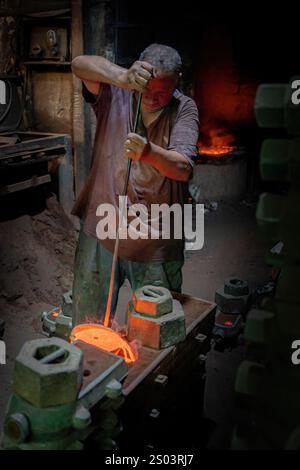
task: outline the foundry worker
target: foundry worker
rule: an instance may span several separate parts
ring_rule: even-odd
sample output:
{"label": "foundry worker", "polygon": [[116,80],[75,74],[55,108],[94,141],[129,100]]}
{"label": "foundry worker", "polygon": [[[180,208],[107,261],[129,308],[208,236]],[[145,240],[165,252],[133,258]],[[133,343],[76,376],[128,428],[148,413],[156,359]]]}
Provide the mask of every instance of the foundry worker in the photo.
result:
{"label": "foundry worker", "polygon": [[[189,180],[192,174],[192,156],[196,154],[199,127],[197,106],[194,101],[177,90],[182,64],[178,51],[168,46],[153,43],[144,50],[139,59],[128,69],[119,66],[100,56],[77,56],[72,63],[72,72],[83,81],[83,96],[93,107],[97,120],[91,169],[85,185],[71,213],[81,218],[81,228],[75,258],[73,293],[73,325],[89,321],[103,321],[106,308],[115,240],[111,238],[101,239],[97,236],[97,207],[102,204],[112,204],[118,211],[119,197],[123,190],[128,158],[133,159],[128,189],[128,206],[139,203],[150,209],[152,204],[183,204],[187,202]],[[184,236],[180,239],[133,239],[129,238],[120,240],[113,292],[111,320],[116,309],[119,290],[126,277],[129,281],[133,291],[146,284],[161,285],[177,292],[181,291],[184,256]],[[142,95],[140,119],[136,133],[132,133],[140,91]]]}

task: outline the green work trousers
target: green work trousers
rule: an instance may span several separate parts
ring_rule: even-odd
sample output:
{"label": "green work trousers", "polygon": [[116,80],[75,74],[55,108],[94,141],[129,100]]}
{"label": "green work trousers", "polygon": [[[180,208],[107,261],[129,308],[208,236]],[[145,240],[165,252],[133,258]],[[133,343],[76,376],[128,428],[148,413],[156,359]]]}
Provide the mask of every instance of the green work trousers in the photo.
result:
{"label": "green work trousers", "polygon": [[[74,279],[72,296],[73,302],[73,326],[81,323],[90,322],[103,322],[106,308],[110,279],[113,254],[102,245],[97,239],[85,234],[81,226],[75,257]],[[115,275],[111,312],[111,320],[113,320],[117,305],[119,291],[125,279],[128,279],[133,291],[147,284],[164,286],[169,289],[181,293],[182,277],[181,269],[184,261],[150,262],[135,262],[124,259],[118,258]]]}

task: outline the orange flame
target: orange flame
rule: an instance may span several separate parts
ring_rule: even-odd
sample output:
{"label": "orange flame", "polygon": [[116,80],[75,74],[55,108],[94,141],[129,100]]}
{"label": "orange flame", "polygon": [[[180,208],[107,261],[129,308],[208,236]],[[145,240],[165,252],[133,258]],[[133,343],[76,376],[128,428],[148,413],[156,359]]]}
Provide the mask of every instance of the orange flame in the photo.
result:
{"label": "orange flame", "polygon": [[207,139],[208,144],[206,145],[200,142],[198,144],[198,152],[204,154],[217,156],[221,156],[228,153],[232,152],[235,147],[231,144],[235,141],[234,136],[228,133],[222,129],[209,129]]}
{"label": "orange flame", "polygon": [[55,318],[57,318],[61,313],[61,309],[59,308],[55,308],[57,309],[53,309],[52,313],[52,317]]}
{"label": "orange flame", "polygon": [[124,358],[125,362],[129,364],[138,360],[138,352],[123,338],[117,332],[98,324],[83,324],[77,326],[72,330],[70,339],[71,343],[75,342],[76,340],[80,340],[86,343],[117,355]]}

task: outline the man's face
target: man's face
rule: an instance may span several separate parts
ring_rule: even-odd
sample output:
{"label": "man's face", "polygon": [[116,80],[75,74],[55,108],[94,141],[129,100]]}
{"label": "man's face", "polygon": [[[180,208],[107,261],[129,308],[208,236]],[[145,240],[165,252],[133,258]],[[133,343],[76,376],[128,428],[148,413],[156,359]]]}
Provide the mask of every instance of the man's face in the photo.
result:
{"label": "man's face", "polygon": [[150,79],[147,89],[142,96],[142,105],[144,110],[150,112],[154,112],[159,110],[165,107],[169,103],[171,99],[178,82],[178,75],[175,73],[168,74],[157,71],[155,74],[154,78]]}

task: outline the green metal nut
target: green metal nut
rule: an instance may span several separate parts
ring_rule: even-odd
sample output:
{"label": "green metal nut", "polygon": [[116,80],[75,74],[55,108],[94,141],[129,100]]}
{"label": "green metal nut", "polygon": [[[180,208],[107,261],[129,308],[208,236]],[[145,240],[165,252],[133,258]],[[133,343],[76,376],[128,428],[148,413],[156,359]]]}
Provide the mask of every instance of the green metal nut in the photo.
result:
{"label": "green metal nut", "polygon": [[300,138],[298,137],[292,139],[268,139],[263,142],[260,154],[260,167],[261,175],[264,180],[276,181],[295,182],[298,186],[300,183]]}
{"label": "green metal nut", "polygon": [[246,295],[238,295],[240,296],[235,295],[227,294],[224,288],[217,290],[215,294],[215,301],[218,307],[221,312],[231,314],[244,314],[248,310],[251,298],[250,294]]}
{"label": "green metal nut", "polygon": [[296,137],[290,141],[289,149],[290,169],[290,180],[298,185],[300,184],[300,138]]}
{"label": "green metal nut", "polygon": [[296,81],[300,84],[299,77],[293,77],[290,81],[289,85],[287,87],[285,97],[285,109],[284,111],[285,127],[290,135],[300,135],[300,105],[294,101],[293,96],[295,92],[295,87],[293,86]]}
{"label": "green metal nut", "polygon": [[43,312],[41,316],[42,326],[42,333],[47,336],[51,336],[55,334],[56,328],[56,316],[60,313],[60,309],[56,308],[52,310],[47,312],[47,311]]}
{"label": "green metal nut", "polygon": [[224,292],[227,294],[235,296],[241,296],[248,295],[249,293],[249,286],[247,281],[244,281],[235,277],[226,280],[224,284]]}
{"label": "green metal nut", "polygon": [[15,363],[12,388],[15,393],[37,407],[43,408],[60,405],[72,402],[76,399],[82,378],[82,369],[83,355],[80,349],[59,338],[38,339],[26,342],[17,357]]}
{"label": "green metal nut", "polygon": [[179,301],[173,299],[173,308],[171,313],[168,313],[158,317],[151,317],[137,312],[133,309],[131,301],[129,304],[128,317],[128,338],[130,341],[135,339],[141,342],[143,346],[145,346],[156,349],[160,349],[168,347],[184,340],[186,336],[185,323],[185,318],[183,308]]}
{"label": "green metal nut", "polygon": [[146,285],[136,290],[133,295],[132,299],[135,311],[139,313],[153,317],[158,317],[172,312],[172,296],[169,290],[166,288],[159,286]]}
{"label": "green metal nut", "polygon": [[295,90],[293,86],[298,77],[291,78],[290,84],[263,84],[259,86],[257,91],[254,110],[258,126],[264,128],[285,128],[290,135],[300,135],[300,108],[299,104],[294,102],[293,97]]}
{"label": "green metal nut", "polygon": [[243,361],[240,365],[237,372],[235,384],[235,391],[240,394],[251,397],[259,396],[262,388],[263,376],[265,371],[265,367],[261,364],[250,361]]}
{"label": "green metal nut", "polygon": [[264,180],[277,181],[285,181],[289,180],[289,164],[290,160],[289,149],[290,141],[282,139],[268,139],[263,142],[260,154],[260,169],[261,175]]}
{"label": "green metal nut", "polygon": [[288,266],[284,266],[280,274],[280,281],[278,284],[275,297],[276,301],[287,302],[291,304],[298,304],[300,309],[299,288],[300,270],[300,266],[296,265],[294,266],[290,266],[286,265]]}
{"label": "green metal nut", "polygon": [[297,427],[297,428],[293,430],[293,431],[289,437],[285,445],[285,450],[300,450],[300,426]]}
{"label": "green metal nut", "polygon": [[284,110],[285,106],[286,95],[288,88],[288,84],[263,84],[258,87],[254,106],[255,114],[258,126],[264,128],[285,128],[285,114]]}
{"label": "green metal nut", "polygon": [[256,216],[259,232],[262,238],[266,240],[271,241],[277,242],[280,238],[279,231],[280,227],[280,223],[282,219],[286,203],[286,199],[282,195],[263,193],[260,197],[257,208],[256,212]]}
{"label": "green metal nut", "polygon": [[50,337],[55,336],[64,339],[68,341],[72,330],[72,318],[64,314],[61,309],[56,308],[48,312],[43,312],[42,317],[42,326],[43,332],[46,336]]}
{"label": "green metal nut", "polygon": [[67,316],[72,317],[72,307],[73,309],[72,302],[72,292],[71,290],[63,294],[62,299],[62,311],[64,316]]}
{"label": "green metal nut", "polygon": [[282,336],[288,337],[292,340],[295,339],[295,331],[300,331],[299,301],[292,303],[288,300],[289,301],[283,301],[276,299],[276,313],[277,311],[276,319]]}
{"label": "green metal nut", "polygon": [[274,313],[264,310],[252,309],[249,313],[247,319],[245,330],[245,336],[246,340],[261,344],[269,343],[271,341],[272,337],[274,322]]}

